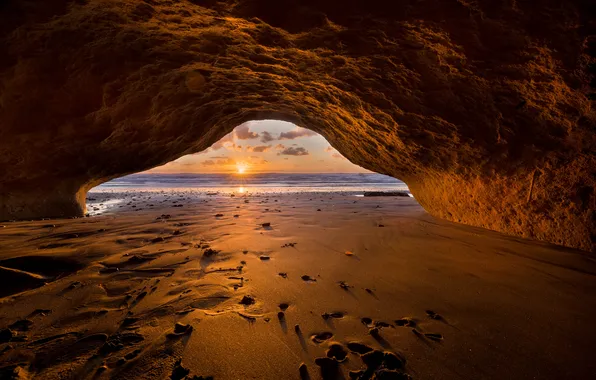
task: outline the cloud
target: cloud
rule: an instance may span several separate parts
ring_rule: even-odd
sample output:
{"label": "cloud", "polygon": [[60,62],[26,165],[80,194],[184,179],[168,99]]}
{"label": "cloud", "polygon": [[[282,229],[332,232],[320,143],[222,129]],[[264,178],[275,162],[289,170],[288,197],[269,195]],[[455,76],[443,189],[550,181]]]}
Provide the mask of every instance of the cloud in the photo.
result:
{"label": "cloud", "polygon": [[290,140],[302,137],[316,136],[318,134],[308,129],[297,127],[296,128],[290,131],[286,132],[282,132],[279,137],[279,141],[285,139]]}
{"label": "cloud", "polygon": [[277,144],[275,147],[276,150],[281,150],[285,149],[285,145],[281,144]]}
{"label": "cloud", "polygon": [[276,139],[267,131],[263,131],[261,134],[261,142],[266,143],[272,141]]}
{"label": "cloud", "polygon": [[268,146],[247,146],[246,150],[249,152],[261,153],[266,152],[271,149],[271,145],[266,145]]}
{"label": "cloud", "polygon": [[242,151],[242,146],[235,143],[231,141],[225,141],[222,143],[220,142],[223,140],[219,140],[221,141],[215,144],[211,147],[214,150],[218,150],[222,148],[223,148],[230,151]]}
{"label": "cloud", "polygon": [[210,148],[214,150],[217,150],[223,148],[226,143],[229,143],[234,141],[234,136],[233,132],[231,132],[212,145]]}
{"label": "cloud", "polygon": [[303,156],[309,155],[309,153],[305,148],[301,147],[289,147],[277,154],[280,155]]}
{"label": "cloud", "polygon": [[345,159],[336,149],[331,146],[327,146],[329,147],[325,148],[325,151],[331,153],[331,155],[333,158],[340,159]]}
{"label": "cloud", "polygon": [[216,161],[216,164],[219,165],[235,165],[236,163],[235,159],[227,158],[225,159],[220,159]]}
{"label": "cloud", "polygon": [[213,159],[226,159],[229,157],[225,156],[213,156],[209,158]]}
{"label": "cloud", "polygon": [[206,160],[202,162],[202,165],[206,166],[210,166],[215,165],[215,162],[212,160]]}
{"label": "cloud", "polygon": [[254,132],[250,131],[248,123],[245,123],[235,128],[234,133],[235,131],[235,136],[240,140],[244,140],[255,139],[259,137],[259,134]]}

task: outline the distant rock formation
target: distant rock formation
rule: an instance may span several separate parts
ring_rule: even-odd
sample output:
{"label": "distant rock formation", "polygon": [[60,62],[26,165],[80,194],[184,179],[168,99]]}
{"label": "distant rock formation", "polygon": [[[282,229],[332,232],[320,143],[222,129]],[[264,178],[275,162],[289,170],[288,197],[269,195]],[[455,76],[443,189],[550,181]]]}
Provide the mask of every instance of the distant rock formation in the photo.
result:
{"label": "distant rock formation", "polygon": [[596,117],[594,112],[596,57],[596,18],[592,0],[551,0],[544,2],[489,1],[289,0],[126,0],[109,2],[96,0],[15,0],[0,3],[0,219],[72,216],[84,214],[86,190],[109,179],[151,168],[190,153],[202,151],[245,120],[280,118],[320,133],[349,160],[368,169],[402,179],[428,212],[440,218],[586,250],[596,250]]}

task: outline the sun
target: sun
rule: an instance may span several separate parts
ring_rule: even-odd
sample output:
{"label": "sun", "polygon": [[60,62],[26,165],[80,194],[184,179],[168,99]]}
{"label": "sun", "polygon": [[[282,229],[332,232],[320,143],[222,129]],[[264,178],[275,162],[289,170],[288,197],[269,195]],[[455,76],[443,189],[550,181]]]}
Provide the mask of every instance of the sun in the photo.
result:
{"label": "sun", "polygon": [[237,163],[237,172],[238,174],[242,174],[246,173],[247,167],[247,165],[243,163]]}

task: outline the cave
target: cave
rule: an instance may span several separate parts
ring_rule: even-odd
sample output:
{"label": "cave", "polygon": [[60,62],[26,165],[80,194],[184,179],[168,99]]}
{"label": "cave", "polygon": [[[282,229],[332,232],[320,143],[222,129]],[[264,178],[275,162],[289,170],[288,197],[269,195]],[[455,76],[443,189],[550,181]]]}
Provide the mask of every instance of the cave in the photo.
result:
{"label": "cave", "polygon": [[404,180],[425,210],[438,218],[593,252],[596,238],[594,71],[596,54],[595,15],[589,1],[548,1],[548,6],[531,2],[383,1],[272,1],[268,0],[122,1],[118,2],[50,0],[40,4],[26,0],[2,2],[0,34],[0,126],[0,220],[83,216],[87,190],[110,179],[158,166],[181,156],[203,150],[243,122],[256,119],[282,119],[318,132],[349,160],[365,168]]}
{"label": "cave", "polygon": [[[594,375],[596,260],[596,8],[593,0],[283,0],[7,0],[0,3],[0,279],[0,378],[87,379],[339,379],[584,379]],[[184,191],[126,195],[127,210],[93,216],[92,188],[204,151],[245,122],[274,119],[315,131],[352,164],[403,181],[413,196],[356,196],[352,194],[285,194],[240,192],[192,197]]]}

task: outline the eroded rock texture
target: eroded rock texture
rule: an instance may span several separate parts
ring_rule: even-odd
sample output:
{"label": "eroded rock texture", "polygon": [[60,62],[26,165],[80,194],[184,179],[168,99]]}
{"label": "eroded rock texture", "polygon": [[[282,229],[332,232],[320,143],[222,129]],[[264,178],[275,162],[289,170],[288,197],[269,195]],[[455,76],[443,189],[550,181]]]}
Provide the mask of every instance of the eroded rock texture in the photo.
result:
{"label": "eroded rock texture", "polygon": [[186,0],[88,0],[4,1],[0,7],[0,219],[81,215],[84,211],[84,194],[89,188],[115,177],[147,169],[187,154],[205,149],[236,126],[248,120],[272,118],[290,121],[321,133],[338,150],[357,165],[405,180],[421,204],[432,214],[450,220],[591,251],[596,243],[596,137],[593,78],[596,52],[596,18],[589,0],[532,1],[382,0]]}

